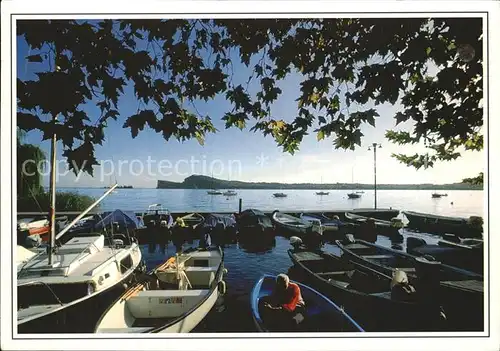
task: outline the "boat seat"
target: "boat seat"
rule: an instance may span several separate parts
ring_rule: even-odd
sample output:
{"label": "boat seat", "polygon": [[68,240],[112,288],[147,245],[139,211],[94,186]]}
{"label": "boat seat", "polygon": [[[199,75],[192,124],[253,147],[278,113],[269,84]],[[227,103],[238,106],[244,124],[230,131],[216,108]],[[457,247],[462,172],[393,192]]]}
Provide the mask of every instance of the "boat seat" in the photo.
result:
{"label": "boat seat", "polygon": [[362,255],[361,257],[365,259],[389,259],[394,258],[394,255]]}
{"label": "boat seat", "polygon": [[343,275],[347,273],[347,271],[337,271],[333,272],[327,272],[315,273],[320,276],[333,275]]}
{"label": "boat seat", "polygon": [[142,333],[152,329],[151,327],[127,327],[125,328],[100,328],[98,329],[98,333]]}
{"label": "boat seat", "polygon": [[212,283],[215,281],[215,277],[218,269],[218,267],[197,267],[189,266],[185,267],[184,271],[192,286],[203,286],[207,288],[211,287]]}
{"label": "boat seat", "polygon": [[338,286],[345,289],[349,287],[350,284],[347,282],[341,281],[330,279],[328,279],[328,281],[330,284]]}

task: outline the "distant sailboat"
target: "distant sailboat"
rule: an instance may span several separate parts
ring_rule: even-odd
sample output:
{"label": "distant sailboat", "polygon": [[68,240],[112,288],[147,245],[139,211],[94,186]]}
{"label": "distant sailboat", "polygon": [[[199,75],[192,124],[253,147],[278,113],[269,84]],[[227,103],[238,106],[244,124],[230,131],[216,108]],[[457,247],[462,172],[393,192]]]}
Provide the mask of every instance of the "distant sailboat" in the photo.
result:
{"label": "distant sailboat", "polygon": [[[229,189],[222,194],[227,197],[233,196],[236,196],[237,194],[237,192],[233,190]],[[230,182],[230,178],[228,175],[228,183]]]}
{"label": "distant sailboat", "polygon": [[[353,191],[353,192],[347,194],[348,198],[351,199],[356,199],[361,197],[361,192],[357,191]],[[352,184],[354,188],[353,171],[354,167],[353,167],[351,172],[352,174],[351,184]]]}
{"label": "distant sailboat", "polygon": [[212,189],[208,191],[207,190],[207,194],[212,195],[222,195],[222,192],[215,189],[214,190],[213,183],[213,171],[212,173],[212,177],[211,175],[212,181]]}
{"label": "distant sailboat", "polygon": [[[320,192],[316,192],[316,195],[322,196],[325,195],[329,195],[329,192],[319,191]],[[322,176],[321,178],[321,185],[322,183]]]}

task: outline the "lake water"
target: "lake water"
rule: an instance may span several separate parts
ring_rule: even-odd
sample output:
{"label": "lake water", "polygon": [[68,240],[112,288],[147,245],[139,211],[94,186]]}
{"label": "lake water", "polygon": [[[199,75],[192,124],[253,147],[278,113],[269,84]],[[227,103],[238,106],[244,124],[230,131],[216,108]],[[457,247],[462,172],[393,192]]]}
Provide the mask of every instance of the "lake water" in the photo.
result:
{"label": "lake water", "polygon": [[[288,198],[273,198],[271,190],[239,190],[237,196],[229,198],[209,195],[203,190],[129,189],[119,189],[102,202],[101,210],[123,209],[141,212],[153,203],[160,203],[173,212],[187,212],[191,211],[210,212],[236,212],[238,208],[238,199],[242,198],[244,208],[257,208],[263,210],[329,210],[373,207],[373,191],[366,191],[360,199],[353,200],[347,199],[347,190],[334,190],[327,196],[316,196],[314,190],[287,190]],[[227,285],[227,294],[219,299],[217,304],[202,322],[192,332],[255,332],[250,309],[250,293],[255,282],[264,274],[289,273],[292,279],[300,279],[293,275],[292,263],[286,251],[291,248],[288,239],[277,235],[275,239],[266,245],[247,247],[240,243],[224,245],[225,263],[228,273],[224,279]],[[431,191],[378,190],[378,207],[418,211],[446,215],[460,216],[483,215],[484,192],[480,191],[447,191],[448,196],[438,199],[431,199]],[[141,245],[143,257],[149,269],[153,268],[175,254],[175,247],[170,242],[166,247]],[[75,189],[69,189],[98,198],[105,189]],[[338,255],[341,251],[334,245],[328,242],[322,249]],[[392,246],[388,238],[379,236],[378,243],[387,246]],[[436,243],[437,237],[423,235],[428,243]],[[185,243],[182,248],[198,247],[198,241],[191,243]],[[405,246],[408,232],[402,231]]]}
{"label": "lake water", "polygon": [[[347,199],[348,190],[329,190],[330,194],[326,196],[319,196],[315,194],[316,190],[289,190],[283,191],[289,195],[285,198],[275,198],[272,194],[280,190],[237,190],[238,196],[227,197],[220,195],[208,195],[206,190],[196,189],[117,189],[100,203],[100,209],[104,211],[118,209],[142,212],[151,204],[160,203],[172,212],[188,212],[192,211],[209,212],[236,212],[238,208],[238,202],[241,197],[243,204],[243,208],[255,208],[266,211],[272,211],[278,209],[282,211],[292,210],[296,211],[307,210],[326,210],[365,208],[374,208],[374,190],[366,190],[359,199]],[[445,215],[467,217],[473,215],[483,216],[484,208],[484,191],[466,191],[462,190],[446,191],[448,197],[436,198],[431,198],[432,191],[425,190],[377,190],[377,207],[417,211]],[[106,189],[88,188],[66,188],[59,191],[72,191],[98,198],[104,193]]]}

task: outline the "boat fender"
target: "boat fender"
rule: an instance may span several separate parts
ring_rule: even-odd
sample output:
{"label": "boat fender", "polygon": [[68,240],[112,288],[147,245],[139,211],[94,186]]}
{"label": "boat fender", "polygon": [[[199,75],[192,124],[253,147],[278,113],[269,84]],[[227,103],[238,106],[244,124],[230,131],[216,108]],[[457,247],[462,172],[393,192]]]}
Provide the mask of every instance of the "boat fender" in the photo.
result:
{"label": "boat fender", "polygon": [[223,272],[224,275],[228,274],[228,272],[227,268],[225,268],[224,267]]}
{"label": "boat fender", "polygon": [[221,295],[224,295],[226,292],[226,285],[225,281],[221,280],[220,282],[219,280],[217,287],[218,285],[218,290]]}

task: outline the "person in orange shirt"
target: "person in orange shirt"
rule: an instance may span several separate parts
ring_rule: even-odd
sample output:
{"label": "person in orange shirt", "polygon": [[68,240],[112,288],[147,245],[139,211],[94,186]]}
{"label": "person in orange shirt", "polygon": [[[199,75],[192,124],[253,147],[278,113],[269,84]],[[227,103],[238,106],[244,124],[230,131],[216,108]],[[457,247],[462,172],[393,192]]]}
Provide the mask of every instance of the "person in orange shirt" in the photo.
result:
{"label": "person in orange shirt", "polygon": [[[305,304],[301,294],[300,288],[297,284],[290,282],[289,277],[285,274],[279,274],[276,279],[276,283],[275,288],[271,296],[264,298],[263,306],[266,312],[263,312],[269,315],[273,311],[271,319],[275,322],[274,324],[280,325],[286,328],[292,321],[298,309],[305,307]],[[297,324],[295,322],[291,324]]]}

